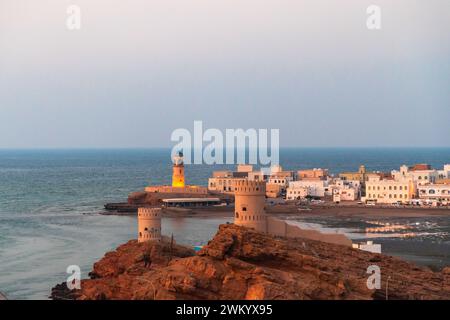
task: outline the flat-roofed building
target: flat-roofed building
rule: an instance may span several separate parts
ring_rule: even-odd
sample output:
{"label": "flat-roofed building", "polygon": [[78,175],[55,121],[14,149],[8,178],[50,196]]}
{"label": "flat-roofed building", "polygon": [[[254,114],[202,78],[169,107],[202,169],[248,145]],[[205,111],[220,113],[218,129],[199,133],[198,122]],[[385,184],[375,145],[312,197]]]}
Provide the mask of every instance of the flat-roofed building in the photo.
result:
{"label": "flat-roofed building", "polygon": [[412,179],[407,179],[407,178],[399,180],[389,179],[382,179],[379,177],[374,177],[366,181],[366,193],[365,200],[384,204],[405,203],[409,203],[413,198],[414,200],[416,194],[415,185]]}
{"label": "flat-roofed building", "polygon": [[[264,175],[261,176],[259,171],[254,174],[252,165],[245,165],[241,164],[237,166],[236,171],[225,170],[219,171],[215,171],[212,173],[212,177],[208,179],[208,190],[212,192],[217,192],[229,194],[233,194],[234,192],[232,185],[235,180],[247,179],[248,180],[258,180],[264,177]],[[257,179],[254,178],[257,177]]]}
{"label": "flat-roofed building", "polygon": [[276,176],[271,176],[270,178],[269,176],[268,183],[270,184],[274,184],[278,185],[283,189],[285,190],[286,188],[292,180],[292,177]]}
{"label": "flat-roofed building", "polygon": [[149,186],[145,187],[145,192],[154,193],[169,193],[180,194],[193,195],[200,194],[204,195],[208,192],[207,188],[202,186],[188,185],[183,187],[179,187],[167,186],[161,185],[163,186]]}
{"label": "flat-roofed building", "polygon": [[259,171],[253,171],[248,173],[248,179],[254,181],[265,181],[268,179],[269,175],[264,173],[265,172],[261,170]]}
{"label": "flat-roofed building", "polygon": [[286,200],[300,200],[306,198],[308,195],[308,187],[288,187],[286,193]]}
{"label": "flat-roofed building", "polygon": [[218,198],[170,198],[168,199],[164,199],[162,200],[164,208],[165,207],[201,207],[208,206],[217,205],[221,203],[221,200]]}
{"label": "flat-roofed building", "polygon": [[[312,179],[314,180],[303,180],[293,181],[289,183],[289,186],[286,191],[288,200],[292,200],[298,199],[299,195],[301,197],[311,196],[312,197],[323,197],[326,195],[331,195],[331,192],[329,192],[328,184],[328,180],[318,180]],[[305,194],[306,189],[306,196]],[[289,199],[288,198],[289,195]]]}
{"label": "flat-roofed building", "polygon": [[339,174],[339,177],[344,180],[357,180],[363,183],[366,179],[366,169],[364,165],[360,165],[360,166],[357,172],[343,172]]}
{"label": "flat-roofed building", "polygon": [[333,189],[333,200],[334,202],[347,201],[354,201],[358,199],[359,195],[359,191],[356,189],[352,187],[342,187],[344,188]]}
{"label": "flat-roofed building", "polygon": [[266,197],[269,198],[276,198],[281,196],[283,190],[281,186],[277,184],[267,183],[266,186]]}
{"label": "flat-roofed building", "polygon": [[253,166],[248,164],[238,164],[237,167],[237,172],[243,172],[248,173],[253,171]]}
{"label": "flat-roofed building", "polygon": [[450,164],[445,164],[442,170],[438,170],[438,180],[445,180],[450,179]]}
{"label": "flat-roofed building", "polygon": [[323,179],[323,180],[327,178],[329,174],[327,169],[318,168],[314,168],[312,169],[298,170],[297,173],[297,179],[301,180],[306,179]]}
{"label": "flat-roofed building", "polygon": [[450,201],[450,184],[429,184],[427,185],[421,185],[417,187],[418,191],[418,195],[420,199],[425,200],[427,200],[439,202],[444,204],[448,204]]}
{"label": "flat-roofed building", "polygon": [[395,180],[407,179],[411,179],[418,185],[423,185],[431,183],[435,183],[439,178],[439,174],[438,170],[432,169],[430,165],[426,164],[417,164],[409,167],[403,164],[399,170],[392,170],[391,174]]}

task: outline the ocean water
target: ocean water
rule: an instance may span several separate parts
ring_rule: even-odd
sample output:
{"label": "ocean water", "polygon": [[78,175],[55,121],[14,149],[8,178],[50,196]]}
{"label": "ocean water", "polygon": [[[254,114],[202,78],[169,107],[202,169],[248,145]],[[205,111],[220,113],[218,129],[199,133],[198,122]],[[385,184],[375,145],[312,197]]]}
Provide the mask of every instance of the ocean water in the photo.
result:
{"label": "ocean water", "polygon": [[[70,265],[80,265],[83,277],[87,277],[93,263],[110,250],[136,236],[136,217],[98,215],[106,202],[124,201],[130,192],[140,190],[150,184],[169,184],[171,176],[170,149],[123,150],[0,150],[0,290],[11,299],[47,299],[52,286],[67,279],[66,268]],[[438,168],[445,163],[450,163],[450,148],[402,149],[387,148],[381,149],[321,149],[310,148],[306,149],[281,149],[280,161],[285,169],[292,169],[318,167],[327,168],[333,173],[357,169],[360,164],[365,164],[368,170],[386,170],[397,169],[401,164],[428,163]],[[205,244],[215,232],[219,224],[226,222],[227,218],[172,218],[163,220],[163,233],[174,236],[178,242],[192,245]],[[186,169],[186,179],[189,184],[205,185],[212,171],[234,167],[225,165],[210,166],[204,165],[188,165]]]}

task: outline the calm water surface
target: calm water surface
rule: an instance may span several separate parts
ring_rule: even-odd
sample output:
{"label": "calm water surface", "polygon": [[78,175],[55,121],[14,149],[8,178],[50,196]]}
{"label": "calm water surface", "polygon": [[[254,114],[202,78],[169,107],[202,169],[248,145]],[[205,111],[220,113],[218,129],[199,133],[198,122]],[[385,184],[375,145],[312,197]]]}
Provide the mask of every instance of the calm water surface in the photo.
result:
{"label": "calm water surface", "polygon": [[[153,149],[148,150],[0,150],[0,290],[12,299],[47,299],[52,286],[65,280],[67,266],[76,264],[81,267],[83,277],[87,277],[93,263],[110,250],[136,236],[136,217],[103,216],[98,214],[102,210],[104,202],[123,201],[130,192],[143,189],[148,184],[169,184],[171,175],[170,149]],[[450,161],[450,149],[282,149],[280,157],[281,164],[287,169],[319,167],[329,168],[332,173],[349,170],[356,170],[361,163],[365,164],[368,170],[392,170],[405,163],[427,162],[438,168]],[[205,244],[216,231],[218,225],[229,220],[216,218],[201,219],[197,218],[168,218],[163,220],[163,233],[169,235],[173,233],[177,242],[192,245]],[[212,171],[233,167],[223,165],[217,166],[191,165],[186,168],[187,183],[205,185]],[[397,248],[399,240],[397,238],[390,247]],[[327,220],[314,222],[327,224]],[[399,253],[407,255],[402,249]]]}

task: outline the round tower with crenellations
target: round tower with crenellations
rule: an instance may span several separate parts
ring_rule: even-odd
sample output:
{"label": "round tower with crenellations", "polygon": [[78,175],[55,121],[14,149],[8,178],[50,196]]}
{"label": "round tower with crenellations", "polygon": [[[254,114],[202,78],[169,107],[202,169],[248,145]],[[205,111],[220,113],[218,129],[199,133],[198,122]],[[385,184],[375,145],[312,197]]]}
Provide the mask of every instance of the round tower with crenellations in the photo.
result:
{"label": "round tower with crenellations", "polygon": [[264,208],[265,203],[266,185],[265,181],[254,181],[243,179],[239,179],[234,181],[233,185],[235,197],[235,211],[234,224],[254,229],[257,231],[267,233],[267,219]]}
{"label": "round tower with crenellations", "polygon": [[161,208],[157,207],[139,207],[138,210],[138,242],[155,241],[161,241]]}

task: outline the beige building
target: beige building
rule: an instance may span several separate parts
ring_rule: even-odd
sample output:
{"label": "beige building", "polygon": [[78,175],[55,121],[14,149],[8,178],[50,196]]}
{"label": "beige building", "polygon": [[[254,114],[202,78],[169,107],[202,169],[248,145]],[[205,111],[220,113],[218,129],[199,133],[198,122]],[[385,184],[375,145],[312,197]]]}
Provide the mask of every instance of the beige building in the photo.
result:
{"label": "beige building", "polygon": [[359,191],[356,189],[352,187],[345,187],[341,188],[333,189],[333,200],[334,202],[347,201],[354,201],[358,199]]}
{"label": "beige building", "polygon": [[381,177],[374,177],[369,179],[366,183],[366,192],[365,201],[372,201],[383,204],[405,203],[409,203],[415,196],[416,192],[414,183],[412,179],[403,179],[399,180],[389,179],[381,179]]}
{"label": "beige building", "polygon": [[297,179],[301,180],[304,179],[325,179],[328,177],[329,173],[328,174],[328,169],[316,168],[312,169],[302,170],[297,171]]}
{"label": "beige building", "polygon": [[266,186],[266,197],[271,198],[276,198],[281,196],[283,189],[281,188],[283,187],[278,184],[267,183]]}
{"label": "beige building", "polygon": [[234,193],[233,189],[233,185],[234,181],[238,178],[228,177],[214,177],[208,179],[208,191],[232,194]]}
{"label": "beige building", "polygon": [[161,241],[161,208],[157,207],[142,207],[138,209],[138,242],[155,241]]}
{"label": "beige building", "polygon": [[182,187],[164,186],[149,186],[145,187],[145,191],[151,193],[168,193],[192,195],[206,195],[208,192],[207,188],[202,186],[188,186],[190,185]]}
{"label": "beige building", "polygon": [[360,165],[360,166],[357,172],[343,172],[339,174],[339,177],[344,180],[357,180],[361,182],[363,184],[366,179],[366,173],[367,173],[366,169],[364,165]]}
{"label": "beige building", "polygon": [[286,200],[299,200],[303,199],[308,196],[308,187],[304,187],[300,186],[301,187],[288,187],[287,189],[286,196]]}
{"label": "beige building", "polygon": [[234,181],[243,179],[259,181],[264,181],[265,177],[262,171],[253,171],[253,166],[240,164],[241,165],[237,165],[236,171],[228,171],[230,170],[222,171],[215,171],[212,173],[212,177],[208,179],[208,190],[212,192],[216,192],[230,194],[234,194],[233,185]]}
{"label": "beige building", "polygon": [[237,167],[237,172],[244,172],[248,174],[248,173],[253,171],[253,167],[252,165],[244,164],[238,164]]}

